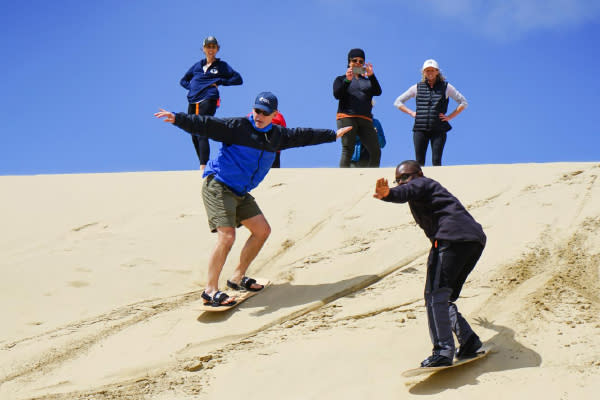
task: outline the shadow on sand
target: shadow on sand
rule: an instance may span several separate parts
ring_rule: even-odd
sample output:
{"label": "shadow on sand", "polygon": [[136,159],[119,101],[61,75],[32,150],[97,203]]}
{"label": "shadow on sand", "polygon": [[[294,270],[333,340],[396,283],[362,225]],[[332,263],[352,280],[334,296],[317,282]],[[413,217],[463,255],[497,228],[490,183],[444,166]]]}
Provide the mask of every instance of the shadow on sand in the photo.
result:
{"label": "shadow on sand", "polygon": [[541,364],[542,358],[538,353],[524,346],[515,340],[515,332],[510,328],[495,324],[483,318],[479,318],[474,321],[482,327],[496,331],[496,335],[484,343],[484,345],[493,347],[492,352],[484,359],[459,367],[441,371],[430,376],[410,388],[410,393],[417,395],[426,395],[437,394],[449,389],[456,389],[466,385],[475,385],[479,383],[478,377],[486,373],[524,368],[536,367]]}
{"label": "shadow on sand", "polygon": [[[364,275],[336,282],[311,285],[296,285],[289,283],[271,285],[264,292],[249,299],[232,309],[221,312],[203,312],[196,320],[205,323],[215,323],[227,320],[238,311],[248,308],[257,308],[251,315],[259,317],[270,314],[285,308],[293,308],[289,314],[302,313],[302,310],[319,306],[315,302],[325,304],[343,296],[346,296],[372,284],[381,278],[376,275]],[[296,308],[305,304],[305,308]]]}

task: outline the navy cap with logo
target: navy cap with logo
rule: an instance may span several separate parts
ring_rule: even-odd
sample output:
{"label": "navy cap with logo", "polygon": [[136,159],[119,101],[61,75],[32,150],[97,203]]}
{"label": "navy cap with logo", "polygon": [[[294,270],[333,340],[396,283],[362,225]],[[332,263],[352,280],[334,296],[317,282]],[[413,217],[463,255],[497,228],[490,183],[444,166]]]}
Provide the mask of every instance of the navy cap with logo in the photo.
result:
{"label": "navy cap with logo", "polygon": [[203,47],[208,45],[209,44],[214,44],[218,46],[219,46],[217,39],[213,36],[208,36],[208,37],[204,39],[203,43]]}
{"label": "navy cap with logo", "polygon": [[277,97],[273,93],[269,92],[260,92],[255,99],[255,103],[253,108],[262,110],[267,112],[270,114],[277,110],[278,102]]}

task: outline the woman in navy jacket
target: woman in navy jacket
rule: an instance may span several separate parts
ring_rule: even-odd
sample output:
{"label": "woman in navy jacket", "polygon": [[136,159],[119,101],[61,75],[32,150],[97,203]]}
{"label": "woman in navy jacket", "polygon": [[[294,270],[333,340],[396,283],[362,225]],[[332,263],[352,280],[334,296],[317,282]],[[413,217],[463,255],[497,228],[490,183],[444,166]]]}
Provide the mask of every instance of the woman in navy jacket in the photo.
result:
{"label": "woman in navy jacket", "polygon": [[[203,42],[203,51],[206,57],[192,66],[186,73],[180,82],[181,86],[188,90],[188,114],[205,115],[214,116],[220,103],[220,98],[218,86],[242,85],[243,81],[241,75],[232,68],[224,61],[216,57],[220,47],[216,38],[212,36],[208,36]],[[199,136],[192,136],[192,140],[203,171],[210,157],[210,150],[208,138]]]}

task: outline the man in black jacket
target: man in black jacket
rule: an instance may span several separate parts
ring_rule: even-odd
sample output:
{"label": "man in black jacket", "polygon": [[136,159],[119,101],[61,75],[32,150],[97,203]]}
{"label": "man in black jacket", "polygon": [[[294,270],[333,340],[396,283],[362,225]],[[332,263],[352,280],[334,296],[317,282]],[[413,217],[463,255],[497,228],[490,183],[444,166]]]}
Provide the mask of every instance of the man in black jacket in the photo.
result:
{"label": "man in black jacket", "polygon": [[374,197],[388,202],[401,203],[408,203],[412,214],[418,225],[422,228],[432,244],[428,259],[425,297],[430,335],[433,345],[433,353],[421,363],[422,367],[451,366],[456,351],[452,332],[456,334],[460,347],[456,354],[458,360],[475,356],[482,344],[479,338],[459,312],[454,302],[458,299],[463,284],[482,254],[486,241],[486,237],[480,224],[476,222],[460,201],[435,180],[425,177],[418,162],[413,160],[407,160],[398,165],[395,175],[397,186],[390,189],[387,180],[382,178],[377,181]]}

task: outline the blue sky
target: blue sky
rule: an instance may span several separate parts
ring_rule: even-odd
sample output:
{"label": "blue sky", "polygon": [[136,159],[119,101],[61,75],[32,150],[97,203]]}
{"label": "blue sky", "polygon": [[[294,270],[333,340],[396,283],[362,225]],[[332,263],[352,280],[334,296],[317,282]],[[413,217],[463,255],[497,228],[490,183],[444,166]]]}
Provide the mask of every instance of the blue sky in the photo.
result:
{"label": "blue sky", "polygon": [[[403,159],[413,158],[412,119],[392,106],[394,99],[418,80],[423,60],[435,57],[449,81],[468,98],[469,108],[454,120],[444,153],[444,165],[600,160],[600,130],[596,117],[600,103],[600,80],[597,73],[600,51],[600,3],[596,0],[425,0],[413,1],[397,0],[213,1],[106,0],[102,1],[61,0],[55,1],[5,1],[0,20],[0,46],[3,56],[0,65],[0,105],[3,112],[0,154],[0,175],[197,169],[198,164],[189,135],[151,116],[161,106],[173,111],[186,111],[186,92],[178,82],[191,65],[202,58],[201,45],[204,36],[215,35],[221,44],[219,56],[242,74],[244,85],[221,88],[222,105],[217,117],[246,116],[257,93],[268,89],[276,94],[289,127],[304,126],[335,129],[336,102],[332,95],[332,81],[345,71],[347,51],[354,47],[363,47],[383,90],[373,111],[384,127],[388,144],[382,153],[382,166],[393,166]],[[282,156],[282,167],[338,167],[340,142],[285,151]],[[212,156],[219,145],[214,143]]]}

